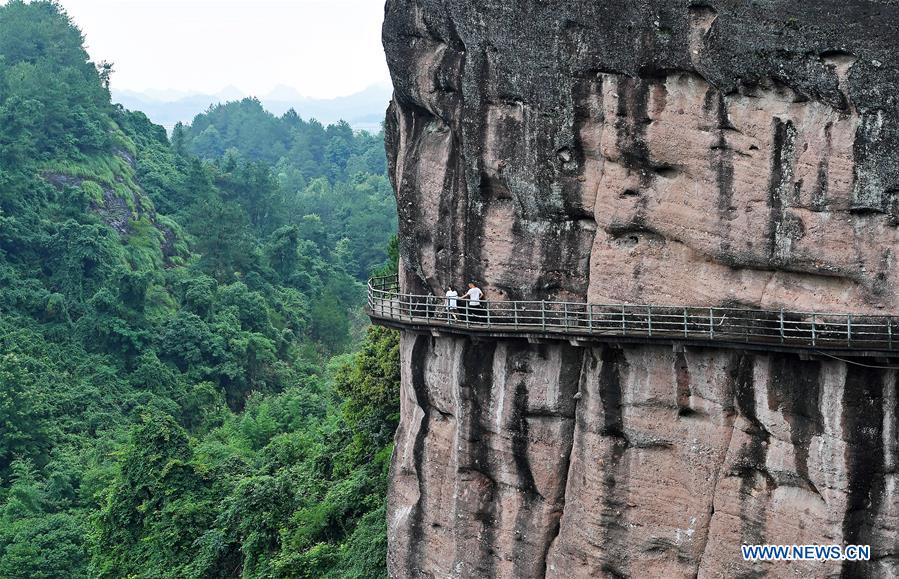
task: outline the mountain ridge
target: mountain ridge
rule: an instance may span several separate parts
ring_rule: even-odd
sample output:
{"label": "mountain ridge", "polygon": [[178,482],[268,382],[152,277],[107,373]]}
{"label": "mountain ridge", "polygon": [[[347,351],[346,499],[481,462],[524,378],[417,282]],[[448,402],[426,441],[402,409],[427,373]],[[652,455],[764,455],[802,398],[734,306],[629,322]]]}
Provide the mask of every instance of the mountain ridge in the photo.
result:
{"label": "mountain ridge", "polygon": [[178,122],[189,123],[198,115],[215,105],[250,98],[257,98],[272,114],[281,115],[293,108],[303,119],[315,119],[326,125],[345,120],[354,130],[379,131],[383,119],[383,115],[391,97],[392,88],[387,85],[375,84],[352,94],[330,98],[304,97],[297,89],[283,85],[276,86],[265,95],[252,95],[232,86],[226,87],[215,93],[190,92],[150,89],[140,91],[111,88],[112,100],[131,110],[140,110],[156,123],[164,126],[169,134]]}

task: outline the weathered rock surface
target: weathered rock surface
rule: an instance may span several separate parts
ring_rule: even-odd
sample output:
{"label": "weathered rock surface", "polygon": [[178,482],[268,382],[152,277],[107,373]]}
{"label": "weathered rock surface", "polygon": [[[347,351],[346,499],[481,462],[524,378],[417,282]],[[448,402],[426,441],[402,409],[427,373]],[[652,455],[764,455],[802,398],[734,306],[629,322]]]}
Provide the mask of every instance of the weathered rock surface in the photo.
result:
{"label": "weathered rock surface", "polygon": [[[899,4],[892,1],[612,1],[388,0],[383,38],[396,92],[386,120],[390,167],[398,199],[404,287],[409,291],[440,293],[446,283],[477,280],[492,299],[563,299],[575,301],[712,305],[886,313],[899,313],[899,64]],[[390,495],[390,570],[395,576],[729,576],[741,574],[899,576],[896,372],[788,355],[630,346],[590,348],[408,336],[403,337],[403,398]],[[747,564],[739,556],[739,543],[871,543],[876,560],[864,565]]]}
{"label": "weathered rock surface", "polygon": [[[402,337],[402,421],[397,435],[389,501],[390,572],[397,577],[549,577],[830,576],[894,577],[899,571],[899,495],[897,491],[897,371],[869,369],[836,361],[802,361],[792,355],[697,349],[679,353],[660,346],[578,348],[566,345],[534,345],[515,340],[475,342],[464,338],[435,338],[409,333]],[[740,544],[869,544],[875,559],[866,563],[750,563],[741,560]]]}

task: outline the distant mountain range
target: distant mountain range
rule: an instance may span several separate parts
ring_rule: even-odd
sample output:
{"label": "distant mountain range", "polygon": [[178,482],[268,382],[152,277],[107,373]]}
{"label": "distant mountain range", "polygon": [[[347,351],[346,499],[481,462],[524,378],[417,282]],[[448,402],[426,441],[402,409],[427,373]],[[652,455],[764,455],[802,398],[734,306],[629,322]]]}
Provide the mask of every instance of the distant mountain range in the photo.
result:
{"label": "distant mountain range", "polygon": [[[329,99],[320,99],[305,97],[292,87],[278,86],[267,95],[258,97],[265,108],[275,115],[280,115],[292,108],[305,120],[314,118],[326,125],[345,119],[355,130],[379,131],[393,90],[387,85],[374,85],[359,92],[346,96]],[[196,115],[202,113],[212,105],[241,99],[249,96],[235,87],[227,87],[215,94],[204,94],[188,93],[170,90],[148,90],[141,92],[112,89],[113,101],[122,104],[126,109],[143,111],[154,122],[162,125],[170,132],[177,122],[190,123]]]}

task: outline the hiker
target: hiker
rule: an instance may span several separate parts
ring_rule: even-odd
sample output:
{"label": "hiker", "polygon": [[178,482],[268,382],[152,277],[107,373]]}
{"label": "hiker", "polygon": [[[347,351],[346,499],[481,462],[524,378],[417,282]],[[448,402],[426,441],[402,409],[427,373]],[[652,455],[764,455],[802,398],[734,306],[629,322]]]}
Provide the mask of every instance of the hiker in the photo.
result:
{"label": "hiker", "polygon": [[468,283],[468,290],[462,297],[462,299],[466,299],[466,320],[472,320],[471,316],[480,317],[479,312],[481,308],[481,299],[483,296],[483,291],[473,283]]}
{"label": "hiker", "polygon": [[448,319],[451,315],[453,319],[457,319],[456,312],[458,305],[457,303],[458,295],[457,291],[450,285],[446,292],[446,298],[445,309],[447,313],[447,317]]}

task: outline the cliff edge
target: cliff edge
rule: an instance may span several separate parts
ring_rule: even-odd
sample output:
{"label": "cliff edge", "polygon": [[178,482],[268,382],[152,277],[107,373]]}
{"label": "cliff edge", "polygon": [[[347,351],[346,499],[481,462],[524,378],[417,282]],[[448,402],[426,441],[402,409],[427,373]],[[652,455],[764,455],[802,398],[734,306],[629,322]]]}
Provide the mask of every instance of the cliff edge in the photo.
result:
{"label": "cliff edge", "polygon": [[[383,38],[396,93],[387,115],[388,159],[398,201],[402,284],[406,291],[441,293],[446,284],[477,280],[490,299],[554,299],[598,303],[642,303],[897,314],[899,205],[899,4],[892,1],[744,2],[606,1],[388,0]],[[397,577],[783,576],[899,576],[897,363],[701,348],[598,344],[593,347],[406,334],[402,338],[402,407],[389,494],[390,572]],[[741,561],[740,543],[871,544],[871,562],[759,563]]]}

